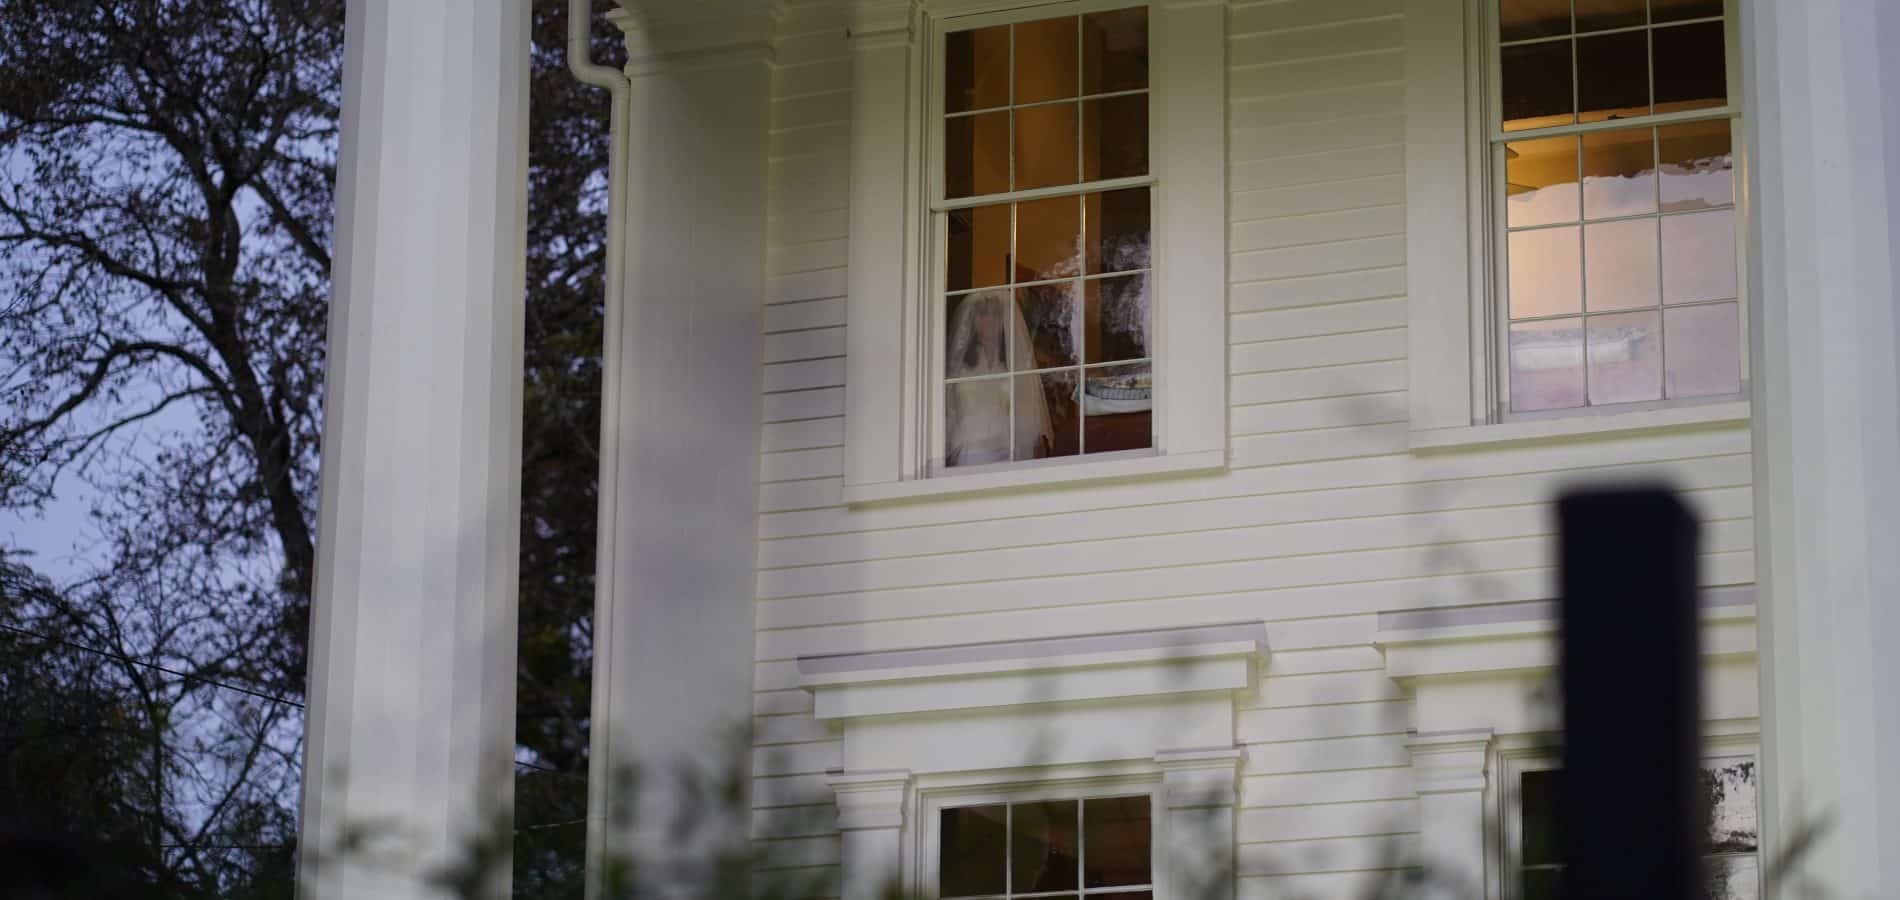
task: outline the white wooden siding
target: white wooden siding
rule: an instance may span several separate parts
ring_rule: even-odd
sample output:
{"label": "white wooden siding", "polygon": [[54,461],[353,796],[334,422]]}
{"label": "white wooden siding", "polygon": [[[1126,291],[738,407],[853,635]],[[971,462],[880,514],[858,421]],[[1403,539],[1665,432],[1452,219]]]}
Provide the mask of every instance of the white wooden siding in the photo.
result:
{"label": "white wooden siding", "polygon": [[1577,478],[1661,474],[1683,486],[1706,522],[1703,582],[1745,584],[1752,575],[1749,438],[1745,429],[1707,429],[1414,456],[1406,446],[1402,31],[1400,0],[1283,0],[1235,5],[1230,14],[1230,472],[1215,477],[1156,480],[854,508],[842,507],[844,264],[849,66],[842,13],[830,2],[792,3],[780,27],[773,107],[755,673],[754,836],[767,841],[769,867],[804,874],[837,864],[823,771],[840,763],[836,730],[813,720],[791,661],[799,655],[1255,619],[1267,621],[1271,654],[1258,687],[1240,700],[1236,727],[1247,752],[1239,817],[1241,898],[1350,897],[1416,855],[1417,806],[1404,738],[1412,711],[1370,643],[1379,609],[1547,598],[1554,593],[1548,497]]}

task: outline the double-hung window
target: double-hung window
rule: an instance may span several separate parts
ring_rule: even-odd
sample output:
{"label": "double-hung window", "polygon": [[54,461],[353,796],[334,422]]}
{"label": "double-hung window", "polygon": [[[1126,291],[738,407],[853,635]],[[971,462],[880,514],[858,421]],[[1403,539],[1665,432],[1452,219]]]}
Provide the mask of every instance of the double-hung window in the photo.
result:
{"label": "double-hung window", "polygon": [[1007,799],[1002,802],[941,808],[937,821],[937,899],[1010,900],[1014,898],[1049,898],[1053,900],[1152,900],[1154,888],[1152,795],[1092,796],[1044,799]]}
{"label": "double-hung window", "polygon": [[1735,118],[1723,0],[1496,0],[1496,97],[1487,120],[1498,247],[1496,273],[1506,351],[1501,360],[1510,414],[1596,406],[1738,396],[1742,389],[1734,159]]}
{"label": "double-hung window", "polygon": [[[1705,759],[1700,772],[1700,786],[1708,819],[1708,838],[1704,860],[1704,900],[1754,900],[1761,895],[1758,853],[1757,766],[1752,756]],[[1513,760],[1506,773],[1515,792],[1515,802],[1506,809],[1506,860],[1515,870],[1514,877],[1506,878],[1506,900],[1556,900],[1564,866],[1560,844],[1560,771],[1547,759]]]}
{"label": "double-hung window", "polygon": [[1226,451],[1226,85],[1224,4],[1118,0],[922,0],[908,5],[860,2],[853,32],[852,179],[848,245],[845,500],[856,502],[1222,468]]}
{"label": "double-hung window", "polygon": [[953,469],[1150,449],[1153,445],[1152,206],[1156,186],[1149,167],[1149,65],[1147,8],[1136,6],[948,31],[943,44],[938,186],[934,221],[941,261],[941,293],[933,311],[941,386],[936,408],[942,468]]}

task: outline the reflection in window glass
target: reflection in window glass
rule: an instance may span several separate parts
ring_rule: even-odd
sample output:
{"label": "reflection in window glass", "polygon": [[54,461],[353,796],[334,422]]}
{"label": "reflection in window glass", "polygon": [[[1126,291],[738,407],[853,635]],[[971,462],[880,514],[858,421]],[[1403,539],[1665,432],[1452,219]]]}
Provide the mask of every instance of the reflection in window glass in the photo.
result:
{"label": "reflection in window glass", "polygon": [[1582,310],[1581,249],[1580,232],[1576,226],[1516,231],[1509,235],[1508,255],[1509,279],[1509,311],[1512,318],[1530,318],[1576,313]]}
{"label": "reflection in window glass", "polygon": [[1740,351],[1736,338],[1740,325],[1737,303],[1723,303],[1667,309],[1664,314],[1667,339],[1667,393],[1672,398],[1732,395],[1740,392]]}
{"label": "reflection in window glass", "polygon": [[1506,223],[1513,228],[1577,221],[1579,213],[1579,171],[1578,138],[1572,135],[1553,138],[1506,143]]}
{"label": "reflection in window glass", "polygon": [[[943,199],[949,201],[944,227],[941,341],[943,467],[950,468],[1152,447],[1152,184],[1101,191],[1097,182],[1149,174],[1148,15],[1144,6],[1021,22],[946,35],[944,48]],[[1037,190],[1033,200],[1009,194]]]}
{"label": "reflection in window glass", "polygon": [[1582,136],[1583,158],[1583,197],[1585,218],[1593,219],[1613,218],[1654,212],[1657,208],[1657,184],[1652,129],[1638,129],[1591,133]]}
{"label": "reflection in window glass", "polygon": [[943,810],[939,817],[939,895],[945,898],[983,896],[1003,898],[1034,895],[1070,900],[1086,897],[1152,900],[1152,818],[1149,795],[1132,796],[1033,801]]}
{"label": "reflection in window glass", "polygon": [[1664,211],[1674,211],[1721,207],[1733,204],[1733,162],[1729,122],[1726,118],[1659,127],[1658,138],[1661,206]]}
{"label": "reflection in window glass", "polygon": [[1507,42],[1567,34],[1571,33],[1571,5],[1569,0],[1501,0],[1499,7],[1500,40]]}
{"label": "reflection in window glass", "polygon": [[1656,112],[1663,113],[1723,106],[1728,100],[1725,39],[1723,22],[1716,21],[1658,28],[1653,29]]}
{"label": "reflection in window glass", "polygon": [[1584,228],[1585,292],[1585,310],[1593,312],[1657,306],[1659,296],[1660,274],[1658,255],[1657,220],[1649,217],[1637,219],[1588,224]]}
{"label": "reflection in window glass", "polygon": [[1503,130],[1512,131],[1566,124],[1574,121],[1572,41],[1566,40],[1507,46],[1501,49],[1501,70],[1503,105]]}
{"label": "reflection in window glass", "polygon": [[1576,42],[1578,121],[1590,122],[1629,118],[1648,114],[1650,110],[1649,56],[1648,36],[1645,31],[1638,30],[1583,37]]}
{"label": "reflection in window glass", "polygon": [[1583,331],[1581,317],[1511,324],[1509,333],[1510,403],[1513,411],[1526,412],[1584,406],[1585,397]]}
{"label": "reflection in window glass", "polygon": [[1689,302],[1732,299],[1738,296],[1738,283],[1736,249],[1736,227],[1733,208],[1662,218],[1662,251],[1664,263],[1662,285],[1664,302],[1671,304]]}
{"label": "reflection in window glass", "polygon": [[1589,400],[1594,404],[1652,401],[1662,398],[1662,363],[1663,353],[1660,316],[1656,311],[1612,315],[1591,316],[1587,319],[1588,371],[1587,375]]}
{"label": "reflection in window glass", "polygon": [[1575,27],[1577,32],[1586,32],[1643,25],[1647,19],[1646,0],[1575,0]]}

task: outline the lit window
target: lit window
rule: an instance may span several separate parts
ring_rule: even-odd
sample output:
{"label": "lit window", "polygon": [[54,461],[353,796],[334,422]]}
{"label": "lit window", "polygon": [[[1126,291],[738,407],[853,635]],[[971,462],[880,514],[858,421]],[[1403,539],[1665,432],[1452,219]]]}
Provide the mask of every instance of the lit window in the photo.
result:
{"label": "lit window", "polygon": [[941,461],[945,470],[1153,448],[1152,235],[1155,185],[1149,166],[1148,15],[1139,6],[949,32],[943,37],[940,183],[934,199],[940,289],[932,318],[938,336]]}
{"label": "lit window", "polygon": [[1079,897],[1083,895],[1120,900],[1149,900],[1153,892],[1151,797],[1145,795],[1046,800],[944,808],[939,813],[939,894],[941,898]]}
{"label": "lit window", "polygon": [[1497,105],[1488,118],[1501,255],[1496,295],[1501,298],[1507,407],[1511,413],[1740,395],[1743,391],[1734,171],[1736,107],[1732,104],[1723,0],[1497,0]]}
{"label": "lit window", "polygon": [[[1704,900],[1756,900],[1760,894],[1758,858],[1757,768],[1752,758],[1734,758],[1706,761],[1701,770],[1701,787],[1709,815],[1709,845],[1705,861]],[[1520,811],[1515,848],[1518,873],[1516,900],[1556,900],[1563,867],[1560,855],[1558,769],[1529,769],[1521,772],[1518,786]]]}

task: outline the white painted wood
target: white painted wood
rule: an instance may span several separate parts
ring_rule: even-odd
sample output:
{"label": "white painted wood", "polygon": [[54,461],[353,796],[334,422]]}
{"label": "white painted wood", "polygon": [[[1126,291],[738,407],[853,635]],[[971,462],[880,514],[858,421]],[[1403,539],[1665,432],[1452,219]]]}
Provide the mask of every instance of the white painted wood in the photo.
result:
{"label": "white painted wood", "polygon": [[[452,0],[392,4],[350,3],[347,18],[334,282],[311,637],[300,861],[305,896],[321,898],[419,898],[443,896],[422,877],[511,819],[520,450],[529,4],[501,2],[477,16]],[[371,827],[366,845],[389,865],[336,860],[346,834]],[[501,866],[482,886],[483,897],[507,897],[510,879],[504,846]]]}
{"label": "white painted wood", "polygon": [[1228,747],[1163,751],[1155,757],[1163,775],[1165,864],[1159,878],[1169,896],[1232,900],[1235,886],[1235,833],[1238,772],[1244,753]]}
{"label": "white painted wood", "polygon": [[841,900],[882,900],[900,888],[903,868],[901,837],[910,794],[910,772],[902,770],[870,770],[832,775],[827,779],[835,794],[838,811],[838,826],[843,835],[843,876],[841,890]]}
{"label": "white painted wood", "polygon": [[1900,226],[1900,71],[1890,48],[1900,39],[1900,12],[1881,0],[1753,0],[1743,3],[1744,92],[1755,117],[1748,132],[1751,260],[1751,331],[1760,540],[1768,550],[1760,556],[1764,777],[1764,859],[1785,851],[1803,822],[1824,814],[1832,824],[1806,869],[1841,896],[1890,896],[1900,891],[1900,779],[1891,762],[1900,750],[1900,710],[1884,686],[1900,683],[1900,658],[1891,649],[1900,636],[1900,562],[1891,537],[1900,531],[1900,316],[1896,315]]}
{"label": "white painted wood", "polygon": [[1488,881],[1493,880],[1486,856],[1485,798],[1492,732],[1483,728],[1457,731],[1418,732],[1405,741],[1412,758],[1412,769],[1419,798],[1419,862],[1435,896],[1486,897]]}
{"label": "white painted wood", "polygon": [[[671,829],[680,804],[697,802],[681,778],[643,778],[638,797],[610,797],[608,791],[628,769],[717,777],[750,709],[751,571],[754,563],[763,388],[793,389],[826,382],[822,360],[781,363],[762,372],[767,210],[772,7],[762,0],[725,0],[704,4],[628,3],[610,17],[626,34],[628,61],[626,187],[625,286],[604,349],[619,380],[603,413],[603,596],[596,614],[592,772],[596,782],[591,818],[590,864],[598,873],[609,855],[632,854],[638,860],[667,859],[669,877],[699,878],[741,830],[734,811],[707,809],[692,833]],[[631,821],[609,817],[614,808],[631,808]],[[789,451],[776,456],[826,453],[820,449]]]}

